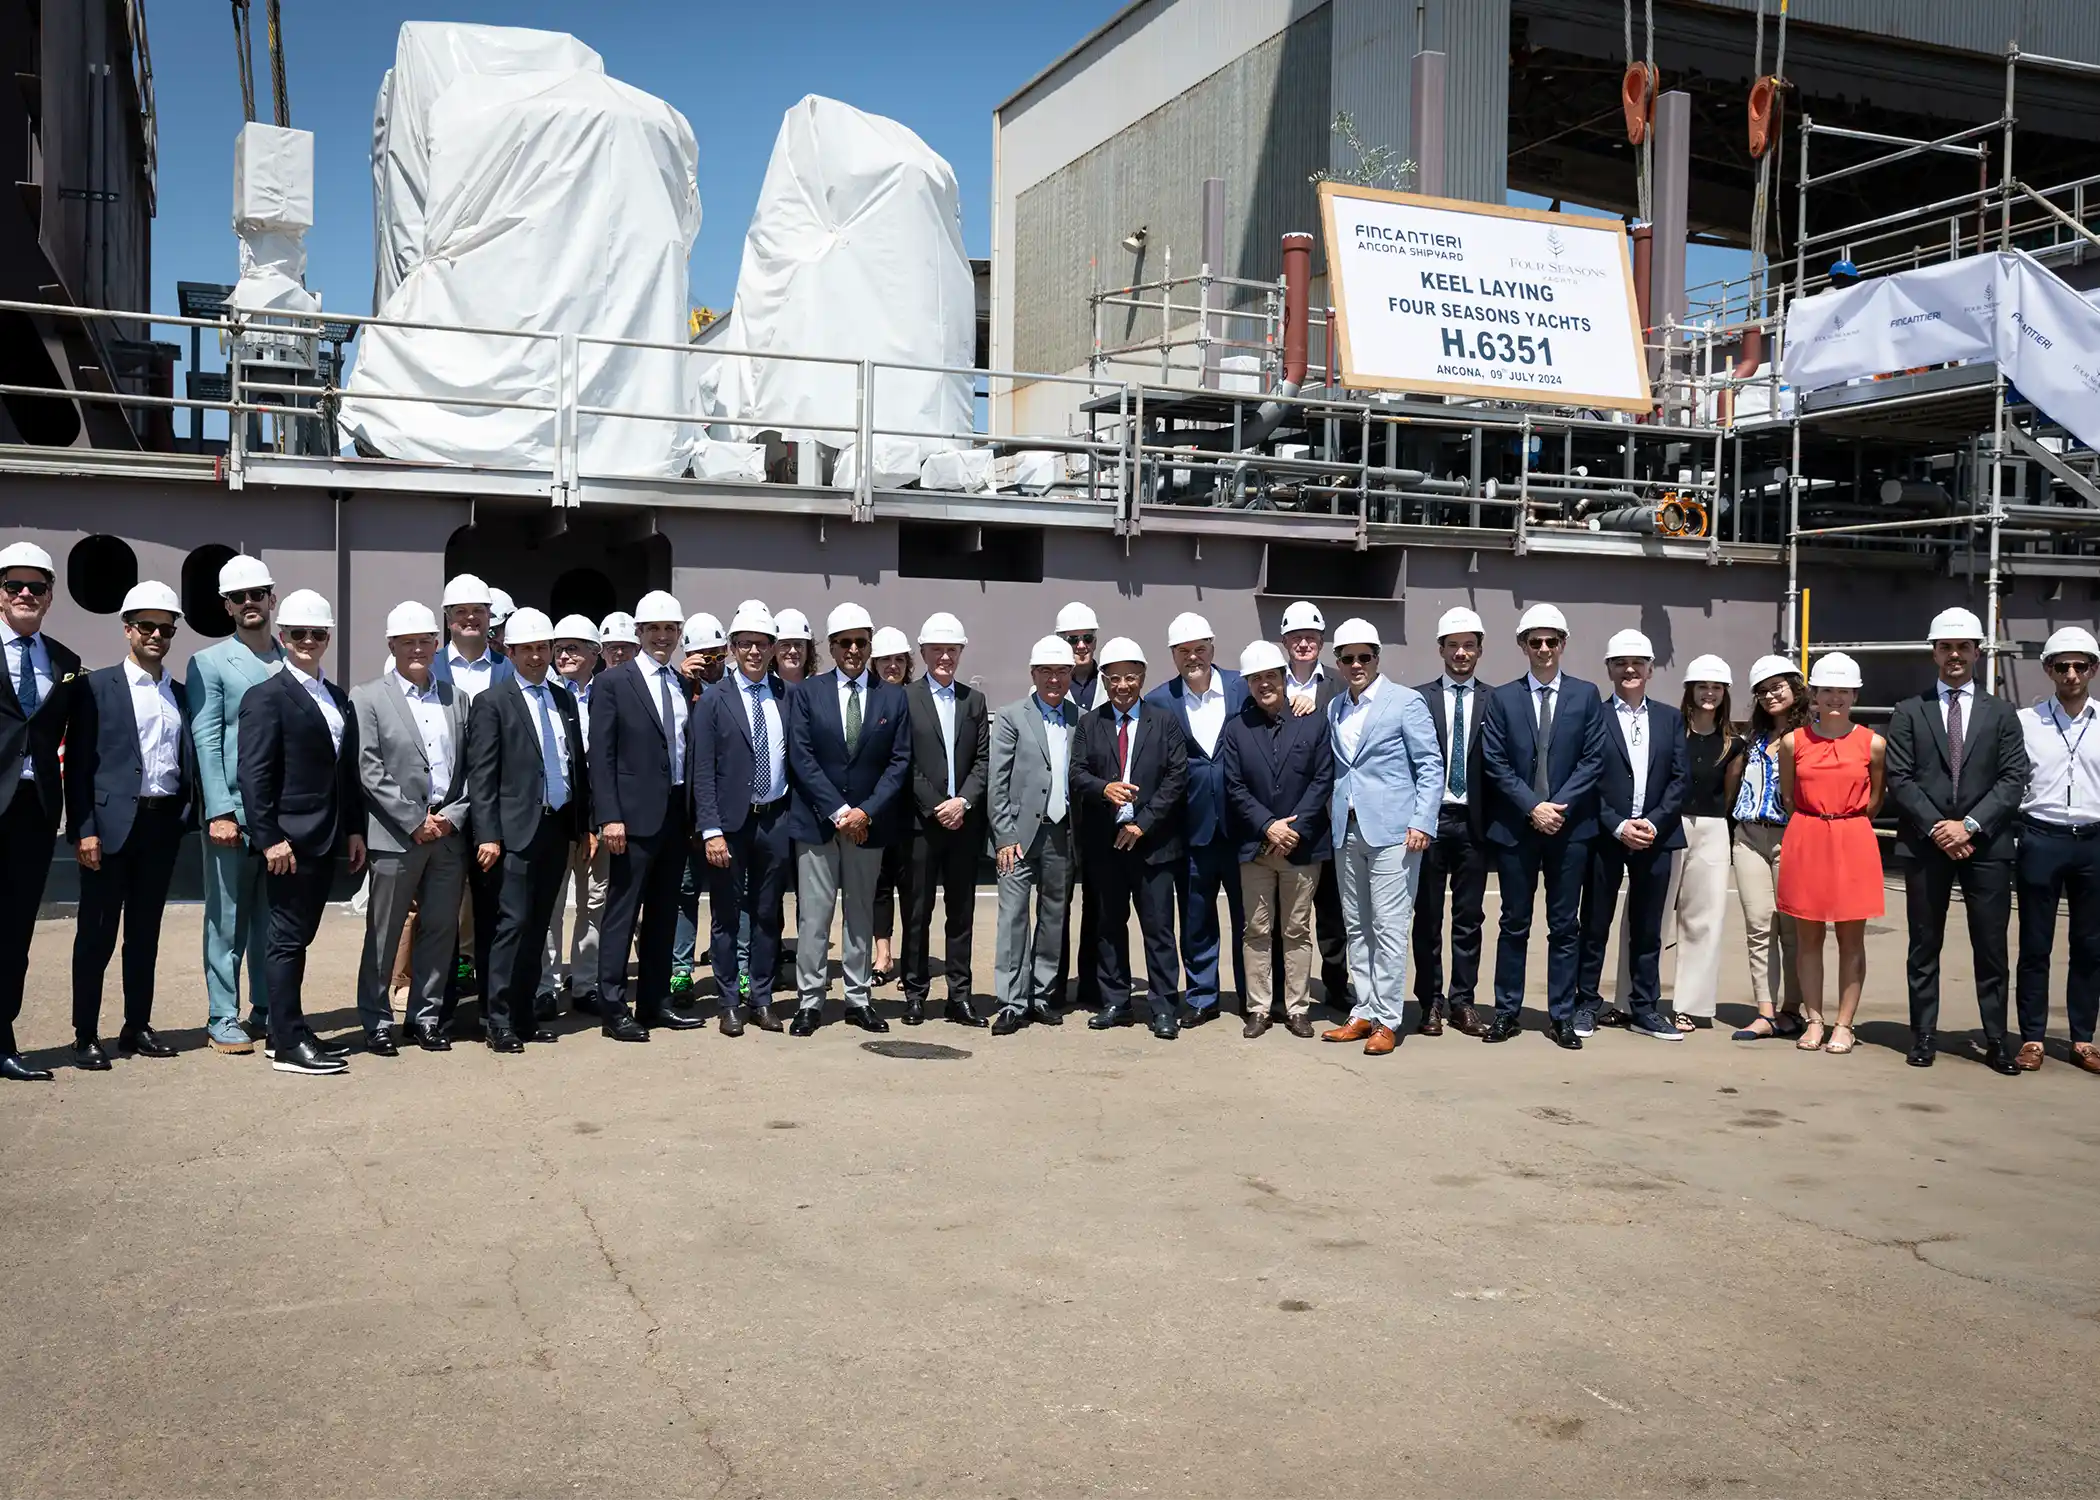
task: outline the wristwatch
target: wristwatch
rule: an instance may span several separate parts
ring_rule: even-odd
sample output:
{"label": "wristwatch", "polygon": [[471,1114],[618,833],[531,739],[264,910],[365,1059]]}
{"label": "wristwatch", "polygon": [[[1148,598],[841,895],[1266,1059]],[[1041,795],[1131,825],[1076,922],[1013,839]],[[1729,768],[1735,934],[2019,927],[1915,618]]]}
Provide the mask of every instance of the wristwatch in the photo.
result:
{"label": "wristwatch", "polygon": [[1981,833],[1981,825],[1971,816],[1965,816],[1963,820],[1963,826],[1968,833],[1973,836]]}

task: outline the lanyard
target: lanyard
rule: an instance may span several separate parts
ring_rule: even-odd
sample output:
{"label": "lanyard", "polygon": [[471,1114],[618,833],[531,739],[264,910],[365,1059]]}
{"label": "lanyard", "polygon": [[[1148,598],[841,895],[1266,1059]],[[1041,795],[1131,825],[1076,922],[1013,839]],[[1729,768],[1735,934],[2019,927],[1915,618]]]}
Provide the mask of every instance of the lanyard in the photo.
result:
{"label": "lanyard", "polygon": [[2065,805],[2068,809],[2072,804],[2078,765],[2078,752],[2093,721],[2090,702],[2086,712],[2081,713],[2079,733],[2075,740],[2066,732],[2058,702],[2053,697],[2050,702],[2050,719],[2067,749],[2067,759]]}

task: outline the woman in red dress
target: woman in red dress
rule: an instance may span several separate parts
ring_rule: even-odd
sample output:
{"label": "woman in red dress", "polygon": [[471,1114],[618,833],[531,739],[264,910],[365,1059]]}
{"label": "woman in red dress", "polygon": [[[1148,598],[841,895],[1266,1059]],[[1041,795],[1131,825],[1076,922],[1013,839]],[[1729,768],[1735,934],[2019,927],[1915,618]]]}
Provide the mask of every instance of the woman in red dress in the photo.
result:
{"label": "woman in red dress", "polygon": [[[1871,820],[1884,798],[1884,737],[1849,720],[1862,680],[1856,662],[1835,651],[1818,660],[1810,677],[1813,716],[1809,724],[1792,732],[1780,743],[1778,759],[1782,793],[1792,811],[1783,838],[1776,896],[1777,909],[1797,920],[1797,969],[1809,1022],[1796,1048],[1844,1055],[1857,1045],[1853,1025],[1865,979],[1865,923],[1885,911],[1881,855]],[[1822,1019],[1824,928],[1836,926],[1839,1000],[1835,1026],[1827,1033]]]}

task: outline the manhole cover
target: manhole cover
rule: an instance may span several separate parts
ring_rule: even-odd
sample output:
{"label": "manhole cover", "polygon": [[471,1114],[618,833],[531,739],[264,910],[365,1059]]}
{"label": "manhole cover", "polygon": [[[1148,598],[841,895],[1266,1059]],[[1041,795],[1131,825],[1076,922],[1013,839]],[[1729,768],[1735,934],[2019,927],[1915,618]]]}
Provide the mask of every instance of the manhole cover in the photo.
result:
{"label": "manhole cover", "polygon": [[883,1040],[861,1043],[862,1049],[882,1056],[914,1060],[946,1060],[967,1059],[973,1055],[970,1051],[940,1044],[903,1040]]}

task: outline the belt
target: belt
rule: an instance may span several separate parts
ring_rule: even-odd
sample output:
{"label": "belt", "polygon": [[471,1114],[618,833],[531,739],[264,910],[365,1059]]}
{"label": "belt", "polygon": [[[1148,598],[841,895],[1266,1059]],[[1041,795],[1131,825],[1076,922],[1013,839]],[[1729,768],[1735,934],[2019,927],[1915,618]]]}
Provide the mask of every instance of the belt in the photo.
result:
{"label": "belt", "polygon": [[2022,814],[2020,821],[2022,828],[2029,833],[2080,840],[2100,838],[2100,821],[2077,824],[2056,824]]}
{"label": "belt", "polygon": [[1868,814],[1862,812],[1846,813],[1825,813],[1804,811],[1799,815],[1816,818],[1823,821],[1834,822],[1868,818]]}
{"label": "belt", "polygon": [[784,794],[779,797],[763,803],[756,802],[752,804],[750,811],[752,816],[764,816],[769,815],[785,807],[788,801],[788,797]]}
{"label": "belt", "polygon": [[137,808],[155,810],[177,808],[184,804],[185,798],[173,794],[161,796],[142,796],[136,799]]}

